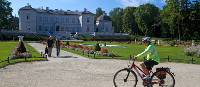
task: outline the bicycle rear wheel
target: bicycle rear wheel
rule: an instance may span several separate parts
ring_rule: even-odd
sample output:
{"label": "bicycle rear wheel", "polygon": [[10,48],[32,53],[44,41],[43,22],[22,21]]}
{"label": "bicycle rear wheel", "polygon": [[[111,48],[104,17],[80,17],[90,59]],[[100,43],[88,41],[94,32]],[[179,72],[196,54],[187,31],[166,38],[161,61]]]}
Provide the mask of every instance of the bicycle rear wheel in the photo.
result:
{"label": "bicycle rear wheel", "polygon": [[172,73],[167,71],[158,71],[156,72],[152,75],[151,80],[152,87],[174,87],[175,85],[175,81],[174,77]]}
{"label": "bicycle rear wheel", "polygon": [[117,74],[114,75],[113,82],[115,87],[136,87],[137,83],[138,79],[137,81],[137,77],[135,73],[135,71],[134,73],[131,69],[125,68],[126,69],[122,69],[115,73]]}

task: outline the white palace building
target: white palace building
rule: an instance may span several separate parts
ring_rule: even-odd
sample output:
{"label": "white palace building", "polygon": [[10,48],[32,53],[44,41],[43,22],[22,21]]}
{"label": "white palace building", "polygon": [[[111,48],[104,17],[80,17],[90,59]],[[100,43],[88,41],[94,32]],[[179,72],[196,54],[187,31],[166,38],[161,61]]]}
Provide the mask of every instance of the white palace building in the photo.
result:
{"label": "white palace building", "polygon": [[67,10],[67,11],[55,9],[56,10],[52,10],[47,7],[45,8],[47,9],[37,8],[39,9],[33,8],[30,6],[32,5],[28,5],[19,9],[19,30],[23,32],[31,33],[44,34],[49,35],[49,34],[63,37],[69,37],[71,33],[86,34],[90,34],[97,35],[97,34],[102,35],[110,35],[114,34],[114,31],[112,26],[112,22],[109,16],[105,15],[107,14],[102,15],[96,19],[96,23],[95,20],[95,14],[92,13],[86,9],[83,10],[85,11],[73,11]]}

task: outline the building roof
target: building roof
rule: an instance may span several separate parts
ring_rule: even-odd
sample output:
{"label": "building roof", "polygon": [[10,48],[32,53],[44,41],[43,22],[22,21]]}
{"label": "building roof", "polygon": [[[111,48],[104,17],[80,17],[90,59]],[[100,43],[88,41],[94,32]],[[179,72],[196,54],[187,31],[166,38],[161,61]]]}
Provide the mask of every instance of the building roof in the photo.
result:
{"label": "building roof", "polygon": [[102,15],[97,18],[97,21],[111,21],[111,18],[105,14]]}
{"label": "building roof", "polygon": [[39,13],[45,13],[54,14],[67,15],[77,15],[88,14],[92,14],[93,16],[93,13],[89,11],[86,10],[88,9],[84,9],[84,11],[76,11],[78,10],[74,11],[68,10],[67,11],[60,9],[61,10],[55,9],[56,10],[49,9],[47,6],[46,9],[40,8],[32,8],[31,5],[26,5],[28,6],[25,6],[19,9],[19,11],[26,10],[33,10]]}

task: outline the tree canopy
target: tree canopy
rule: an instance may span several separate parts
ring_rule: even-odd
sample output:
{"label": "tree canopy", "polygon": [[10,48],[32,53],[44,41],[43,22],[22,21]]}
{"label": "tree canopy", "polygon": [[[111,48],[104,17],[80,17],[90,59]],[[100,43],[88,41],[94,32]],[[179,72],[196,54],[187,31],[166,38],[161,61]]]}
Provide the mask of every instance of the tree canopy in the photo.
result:
{"label": "tree canopy", "polygon": [[154,28],[153,26],[154,26],[159,23],[158,22],[157,20],[159,19],[159,8],[151,4],[144,4],[146,5],[142,5],[137,8],[135,14],[136,21],[140,30],[141,31],[143,35],[148,35],[146,36],[151,35],[152,35],[153,32],[152,32]]}
{"label": "tree canopy", "polygon": [[12,18],[12,8],[10,7],[11,3],[9,1],[5,0],[0,0],[0,28],[8,28],[10,26],[10,22]]}
{"label": "tree canopy", "polygon": [[114,32],[115,32],[119,33],[123,31],[121,30],[122,28],[122,23],[123,25],[122,20],[122,19],[124,12],[123,14],[123,9],[121,8],[114,8],[114,9],[110,11],[109,15],[110,15],[112,22],[113,20]]}
{"label": "tree canopy", "polygon": [[185,40],[196,39],[196,40],[200,38],[200,24],[199,26],[200,20],[200,1],[196,0],[197,1],[185,0],[166,0],[166,5],[161,9],[160,9],[154,5],[149,3],[141,5],[138,7],[127,7],[123,9],[124,8],[115,8],[111,10],[110,14],[113,24],[115,31],[116,32],[120,32],[139,35],[145,36],[144,35],[148,36],[161,37],[165,37],[175,39]]}
{"label": "tree canopy", "polygon": [[105,11],[102,10],[102,8],[97,8],[96,11],[95,19],[96,19],[100,16],[106,13],[105,12]]}

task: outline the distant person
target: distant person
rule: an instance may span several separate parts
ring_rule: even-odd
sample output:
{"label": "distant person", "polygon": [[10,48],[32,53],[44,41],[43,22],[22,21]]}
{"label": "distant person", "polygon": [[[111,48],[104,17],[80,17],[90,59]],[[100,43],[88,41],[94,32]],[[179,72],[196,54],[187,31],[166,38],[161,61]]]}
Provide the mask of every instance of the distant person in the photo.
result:
{"label": "distant person", "polygon": [[48,51],[48,56],[51,57],[53,45],[54,43],[53,38],[54,37],[50,36],[47,41]]}
{"label": "distant person", "polygon": [[58,58],[60,55],[60,51],[61,41],[58,39],[56,39],[56,44],[57,56]]}

